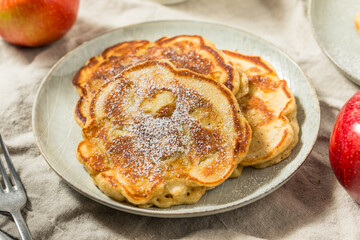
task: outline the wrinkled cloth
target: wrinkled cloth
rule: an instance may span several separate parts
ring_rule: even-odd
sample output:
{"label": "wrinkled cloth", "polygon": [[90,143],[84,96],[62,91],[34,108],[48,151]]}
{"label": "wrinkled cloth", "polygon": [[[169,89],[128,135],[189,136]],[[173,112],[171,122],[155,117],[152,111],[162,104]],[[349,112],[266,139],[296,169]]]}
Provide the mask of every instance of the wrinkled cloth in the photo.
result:
{"label": "wrinkled cloth", "polygon": [[[321,50],[312,35],[307,15],[307,2],[299,0],[189,0],[176,5],[161,5],[155,2],[130,0],[81,0],[78,18],[74,26],[62,39],[48,46],[37,48],[26,48],[13,46],[0,40],[0,131],[7,144],[15,166],[26,189],[29,200],[23,212],[34,239],[207,239],[360,239],[360,206],[354,202],[337,181],[331,169],[328,158],[328,142],[337,114],[341,107],[359,88],[340,73]],[[306,73],[317,92],[321,108],[321,127],[314,149],[304,164],[288,182],[271,194],[247,206],[228,212],[211,216],[181,219],[167,219],[146,217],[125,213],[102,205],[82,195],[70,187],[49,167],[36,146],[31,127],[31,112],[36,92],[42,79],[50,69],[62,56],[82,43],[110,30],[130,24],[158,19],[193,19],[220,23],[250,32],[278,46],[294,59]],[[19,238],[19,234],[12,218],[7,215],[0,215],[0,230],[13,237]]]}

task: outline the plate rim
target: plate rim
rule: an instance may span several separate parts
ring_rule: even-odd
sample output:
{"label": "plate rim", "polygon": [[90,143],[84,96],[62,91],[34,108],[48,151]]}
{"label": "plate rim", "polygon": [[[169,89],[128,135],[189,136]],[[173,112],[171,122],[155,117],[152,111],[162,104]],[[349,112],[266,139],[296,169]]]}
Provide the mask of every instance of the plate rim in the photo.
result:
{"label": "plate rim", "polygon": [[351,73],[347,72],[344,68],[329,52],[320,39],[320,38],[317,33],[314,26],[314,21],[312,16],[313,2],[317,2],[314,0],[309,0],[308,2],[307,13],[310,24],[309,23],[311,31],[311,32],[321,50],[327,57],[343,75],[347,78],[353,82],[358,85],[360,85],[360,76],[358,77],[355,76]]}
{"label": "plate rim", "polygon": [[[317,140],[320,127],[321,114],[319,101],[314,87],[306,74],[294,60],[280,48],[274,44],[254,34],[235,27],[210,21],[189,20],[183,19],[166,19],[164,20],[160,20],[146,21],[125,25],[99,34],[81,43],[73,49],[69,51],[56,62],[42,79],[34,99],[32,110],[32,131],[37,146],[42,156],[53,171],[72,188],[81,194],[99,203],[117,210],[138,215],[163,218],[177,218],[198,217],[216,214],[233,210],[244,206],[254,202],[270,194],[287,182],[295,174],[308,158],[314,147]],[[295,170],[284,179],[277,185],[272,187],[255,197],[244,202],[220,208],[215,208],[203,211],[191,211],[190,207],[188,212],[171,212],[171,210],[165,211],[156,211],[158,212],[145,211],[150,208],[142,208],[126,205],[119,206],[113,205],[101,199],[95,197],[76,187],[61,174],[51,162],[41,145],[37,131],[35,117],[40,93],[43,87],[53,72],[69,55],[89,42],[112,32],[121,31],[122,29],[145,24],[160,23],[163,22],[178,22],[180,25],[183,21],[189,23],[194,22],[200,24],[215,25],[244,33],[260,40],[266,44],[280,52],[284,56],[299,70],[310,87],[315,100],[316,110],[317,114],[316,129],[314,137],[307,152],[306,151],[304,159],[297,165]]]}

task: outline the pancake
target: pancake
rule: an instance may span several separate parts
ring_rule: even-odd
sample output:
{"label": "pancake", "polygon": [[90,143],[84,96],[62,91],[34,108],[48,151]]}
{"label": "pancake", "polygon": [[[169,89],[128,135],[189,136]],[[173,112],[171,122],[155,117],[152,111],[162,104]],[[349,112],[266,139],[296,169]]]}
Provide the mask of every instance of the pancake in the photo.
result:
{"label": "pancake", "polygon": [[79,143],[77,150],[77,158],[85,167],[100,190],[110,197],[119,201],[127,201],[138,206],[147,207],[154,205],[162,208],[180,204],[189,204],[197,202],[206,191],[219,185],[229,177],[244,158],[249,148],[251,139],[251,129],[242,114],[236,99],[228,88],[214,80],[186,69],[176,69],[172,63],[166,60],[152,60],[135,65],[124,70],[112,80],[102,85],[96,92],[91,100],[89,115],[82,132],[84,140]]}
{"label": "pancake", "polygon": [[85,66],[80,69],[73,79],[73,83],[78,90],[80,97],[75,110],[75,118],[80,126],[84,126],[89,113],[88,109],[89,103],[95,92],[99,88],[105,83],[112,80],[125,69],[135,64],[149,60],[164,59],[168,59],[178,68],[183,68],[188,69],[214,79],[223,84],[232,91],[234,95],[243,96],[247,92],[247,80],[245,75],[235,70],[231,61],[220,51],[216,49],[214,44],[208,40],[200,36],[181,35],[173,37],[164,37],[154,42],[143,40],[139,40],[123,42],[108,48],[100,55],[89,59]]}
{"label": "pancake", "polygon": [[[104,84],[114,79],[127,67],[142,61],[145,59],[144,52],[147,52],[149,48],[153,48],[154,44],[145,40],[135,40],[133,41],[123,42],[115,45],[104,50],[101,55],[90,58],[86,63],[76,74],[73,79],[73,84],[77,89],[80,96],[74,112],[75,119],[80,126],[83,127],[89,114],[89,105],[92,98],[98,89]],[[111,57],[111,53],[117,54]]]}
{"label": "pancake", "polygon": [[248,121],[252,130],[252,140],[248,154],[240,164],[243,166],[253,166],[257,168],[264,168],[276,164],[289,156],[292,150],[296,145],[298,141],[299,126],[296,118],[297,110],[295,99],[288,87],[286,81],[280,80],[272,66],[262,58],[255,56],[248,56],[232,51],[225,50],[223,51],[239,69],[247,75],[249,83],[249,93],[243,97],[237,99],[245,117]]}

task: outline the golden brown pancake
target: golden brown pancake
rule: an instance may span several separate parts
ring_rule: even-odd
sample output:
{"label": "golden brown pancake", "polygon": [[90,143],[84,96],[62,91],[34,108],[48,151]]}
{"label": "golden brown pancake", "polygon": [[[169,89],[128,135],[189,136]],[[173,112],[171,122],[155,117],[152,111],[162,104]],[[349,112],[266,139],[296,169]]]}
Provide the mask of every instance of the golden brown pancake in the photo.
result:
{"label": "golden brown pancake", "polygon": [[89,117],[82,131],[84,140],[79,143],[77,150],[77,158],[86,168],[96,185],[107,195],[119,201],[127,201],[139,206],[146,207],[150,206],[167,207],[180,204],[196,203],[206,191],[222,183],[231,175],[248,151],[251,139],[251,130],[246,120],[242,115],[236,99],[228,88],[214,80],[186,69],[176,69],[174,65],[166,60],[157,60],[144,62],[125,69],[114,79],[102,85],[91,100]]}
{"label": "golden brown pancake", "polygon": [[234,69],[232,62],[220,51],[216,49],[214,44],[208,40],[200,36],[181,35],[173,37],[164,37],[154,42],[155,43],[144,40],[139,40],[123,42],[108,48],[99,56],[89,59],[85,66],[78,71],[73,80],[73,84],[77,87],[80,97],[75,110],[75,118],[80,126],[84,126],[88,113],[88,108],[89,102],[98,88],[107,82],[112,80],[126,68],[133,65],[147,60],[164,59],[168,59],[178,68],[185,68],[212,78],[223,84],[227,87],[236,95],[242,96],[246,94],[247,86],[247,80],[245,76]]}
{"label": "golden brown pancake", "polygon": [[249,152],[245,158],[241,163],[242,166],[253,166],[258,168],[262,168],[273,165],[288,157],[298,141],[299,128],[296,117],[297,110],[295,99],[288,87],[286,81],[279,79],[274,69],[270,64],[260,57],[254,56],[248,56],[232,51],[224,50],[224,52],[239,69],[247,75],[249,83],[249,93],[243,97],[238,98],[240,106],[245,117],[248,121],[252,130],[252,140]]}

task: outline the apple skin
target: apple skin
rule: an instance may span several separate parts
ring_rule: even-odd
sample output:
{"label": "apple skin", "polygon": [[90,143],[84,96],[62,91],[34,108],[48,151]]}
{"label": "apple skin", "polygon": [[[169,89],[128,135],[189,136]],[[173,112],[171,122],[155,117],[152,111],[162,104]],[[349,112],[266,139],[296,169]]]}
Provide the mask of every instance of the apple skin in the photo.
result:
{"label": "apple skin", "polygon": [[339,113],[330,139],[329,148],[329,157],[331,166],[335,175],[340,183],[354,200],[360,204],[360,91],[359,91],[347,101]]}
{"label": "apple skin", "polygon": [[77,16],[80,0],[0,0],[0,36],[7,42],[17,45],[35,47],[45,45],[53,42],[65,35],[75,22]]}

